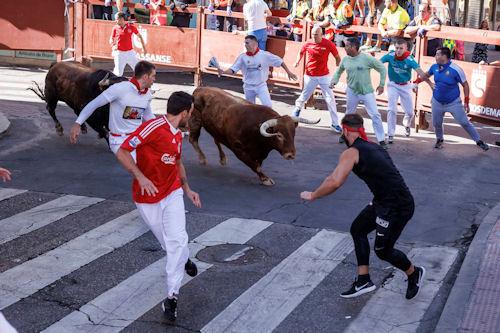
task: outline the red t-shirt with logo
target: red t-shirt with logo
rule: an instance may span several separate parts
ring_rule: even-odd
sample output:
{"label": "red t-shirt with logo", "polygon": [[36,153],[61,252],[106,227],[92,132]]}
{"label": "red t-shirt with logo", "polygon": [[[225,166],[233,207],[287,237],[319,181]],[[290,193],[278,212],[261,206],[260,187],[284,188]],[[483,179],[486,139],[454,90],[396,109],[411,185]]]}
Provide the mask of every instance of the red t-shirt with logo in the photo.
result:
{"label": "red t-shirt with logo", "polygon": [[333,43],[325,38],[324,37],[320,43],[311,42],[307,42],[301,49],[301,54],[307,53],[306,66],[306,74],[310,76],[323,76],[329,74],[328,65],[328,58],[330,53],[334,56],[338,55],[337,49]]}
{"label": "red t-shirt with logo", "polygon": [[133,49],[132,40],[132,34],[138,34],[139,32],[135,26],[129,23],[126,23],[123,28],[116,24],[113,28],[111,37],[115,45],[117,45],[117,49],[121,51],[128,51]]}
{"label": "red t-shirt with logo", "polygon": [[141,195],[141,189],[137,180],[134,179],[132,188],[133,192],[133,200],[138,203],[157,203],[182,186],[177,166],[177,161],[181,159],[182,139],[182,135],[181,131],[173,127],[167,120],[165,116],[162,116],[141,124],[134,133],[130,134],[121,147],[128,151],[136,150],[137,158],[137,166],[146,177],[153,182],[159,192],[154,196],[146,195]]}

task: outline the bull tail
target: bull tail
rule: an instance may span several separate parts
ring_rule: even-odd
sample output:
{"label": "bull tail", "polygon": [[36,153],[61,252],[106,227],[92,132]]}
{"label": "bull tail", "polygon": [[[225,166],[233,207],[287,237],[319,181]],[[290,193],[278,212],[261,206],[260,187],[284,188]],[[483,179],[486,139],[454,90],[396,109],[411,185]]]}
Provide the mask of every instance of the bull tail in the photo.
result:
{"label": "bull tail", "polygon": [[26,89],[34,92],[38,97],[44,101],[46,101],[46,99],[45,94],[43,90],[37,82],[33,81],[32,80],[33,86]]}

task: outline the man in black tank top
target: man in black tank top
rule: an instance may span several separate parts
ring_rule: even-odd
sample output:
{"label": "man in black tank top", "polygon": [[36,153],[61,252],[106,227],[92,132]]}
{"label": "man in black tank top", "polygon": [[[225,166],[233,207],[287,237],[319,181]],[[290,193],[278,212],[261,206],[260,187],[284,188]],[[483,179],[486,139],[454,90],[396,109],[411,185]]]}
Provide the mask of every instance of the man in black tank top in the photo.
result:
{"label": "man in black tank top", "polygon": [[349,290],[343,292],[340,296],[346,298],[356,297],[376,289],[369,275],[369,255],[370,249],[367,235],[376,229],[376,234],[374,250],[377,256],[381,259],[387,261],[407,274],[408,278],[407,299],[412,299],[418,294],[425,274],[425,268],[414,266],[403,252],[394,248],[396,242],[405,226],[414,214],[414,200],[402,177],[385,149],[374,143],[369,142],[363,129],[363,118],[356,114],[349,114],[344,117],[342,121],[343,136],[348,149],[343,152],[335,169],[314,192],[301,192],[301,199],[311,201],[333,193],[342,186],[351,171],[367,184],[374,197],[371,203],[364,208],[351,225],[350,232],[353,238],[358,267],[358,276]]}

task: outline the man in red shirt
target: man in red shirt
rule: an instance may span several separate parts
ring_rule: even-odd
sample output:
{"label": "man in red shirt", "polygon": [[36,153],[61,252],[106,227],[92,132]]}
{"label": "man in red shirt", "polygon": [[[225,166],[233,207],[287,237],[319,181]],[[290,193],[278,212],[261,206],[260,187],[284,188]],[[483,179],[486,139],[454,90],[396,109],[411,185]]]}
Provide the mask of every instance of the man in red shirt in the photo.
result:
{"label": "man in red shirt", "polygon": [[304,76],[304,88],[301,94],[295,103],[296,107],[293,114],[295,116],[299,116],[301,110],[305,103],[313,93],[318,85],[322,91],[332,120],[331,126],[334,131],[338,133],[342,132],[339,122],[337,111],[335,98],[333,92],[329,87],[330,79],[328,65],[328,59],[330,52],[335,58],[337,67],[341,60],[335,45],[330,41],[324,38],[321,26],[314,26],[312,30],[312,40],[307,42],[302,48],[294,65],[296,68],[306,52],[307,53],[306,64],[306,72]]}
{"label": "man in red shirt", "polygon": [[[126,139],[116,154],[118,160],[134,177],[132,189],[133,199],[141,216],[156,237],[167,254],[166,272],[167,276],[167,299],[162,303],[165,316],[169,321],[175,321],[177,314],[177,298],[185,270],[189,276],[197,275],[197,266],[189,259],[188,240],[185,225],[185,211],[183,197],[184,192],[196,207],[201,208],[201,202],[198,194],[190,189],[187,181],[186,172],[181,159],[182,133],[178,128],[187,126],[188,120],[194,107],[192,96],[184,92],[173,92],[168,101],[166,115],[144,123]],[[137,165],[130,153],[135,150],[137,155]]]}
{"label": "man in red shirt", "polygon": [[120,12],[115,15],[116,24],[113,28],[111,36],[109,41],[112,47],[112,53],[114,60],[115,67],[114,68],[113,73],[118,76],[122,76],[126,65],[128,64],[133,70],[138,61],[137,55],[133,48],[132,39],[133,34],[137,35],[141,42],[142,48],[144,53],[147,53],[143,38],[135,26],[130,23],[126,23],[124,14]]}

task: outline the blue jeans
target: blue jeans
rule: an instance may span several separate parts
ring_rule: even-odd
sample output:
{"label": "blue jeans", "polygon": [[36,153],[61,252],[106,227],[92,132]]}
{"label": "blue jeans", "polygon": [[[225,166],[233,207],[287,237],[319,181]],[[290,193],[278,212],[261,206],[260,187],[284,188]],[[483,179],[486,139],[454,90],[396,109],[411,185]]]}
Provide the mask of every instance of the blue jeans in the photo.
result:
{"label": "blue jeans", "polygon": [[443,123],[443,119],[446,112],[450,112],[453,117],[467,132],[472,139],[476,142],[480,140],[480,136],[475,128],[468,119],[461,101],[460,97],[448,104],[443,104],[432,98],[431,104],[432,110],[432,119],[433,125],[435,130],[436,138],[442,140],[444,135]]}
{"label": "blue jeans", "polygon": [[248,35],[252,35],[256,37],[258,42],[259,49],[264,50],[266,50],[267,34],[267,33],[266,29],[261,29],[257,30],[248,32]]}

